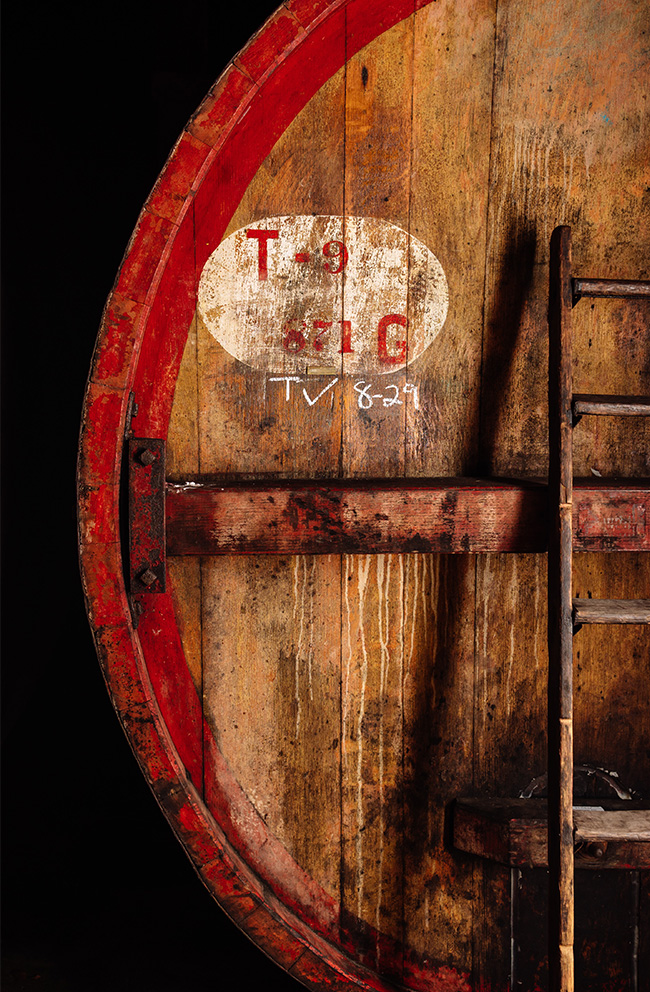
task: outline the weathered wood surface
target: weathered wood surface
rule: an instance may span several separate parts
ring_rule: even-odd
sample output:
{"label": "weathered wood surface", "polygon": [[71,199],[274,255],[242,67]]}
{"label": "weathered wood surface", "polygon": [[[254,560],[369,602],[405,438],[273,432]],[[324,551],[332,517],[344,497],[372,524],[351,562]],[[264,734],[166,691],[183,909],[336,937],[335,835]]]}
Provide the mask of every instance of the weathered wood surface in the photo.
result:
{"label": "weathered wood surface", "polygon": [[[491,800],[459,800],[454,806],[453,844],[461,850],[515,867],[537,868],[548,866],[547,820],[548,804],[544,799],[495,799]],[[573,812],[574,826],[573,842],[576,868],[600,870],[607,869],[648,869],[650,865],[650,808],[639,801],[592,800],[578,800]]]}
{"label": "weathered wood surface", "polygon": [[620,396],[588,395],[573,394],[573,411],[575,415],[624,416],[650,416],[650,398],[646,397]]}
{"label": "weathered wood surface", "polygon": [[584,297],[599,298],[650,298],[650,281],[646,280],[591,279],[581,278],[574,278],[572,287],[574,302]]}
{"label": "weathered wood surface", "polygon": [[[556,223],[572,223],[583,273],[645,278],[650,227],[641,178],[650,158],[641,80],[647,71],[648,6],[638,3],[495,4],[490,0],[406,4],[291,0],[223,78],[190,123],[146,210],[111,300],[87,399],[81,461],[83,566],[93,623],[116,702],[163,804],[211,887],[241,925],[300,980],[312,988],[403,985],[414,990],[506,988],[510,969],[510,870],[451,850],[447,809],[457,795],[513,795],[545,769],[546,559],[542,553],[501,555],[367,554],[261,555],[170,557],[166,594],[141,594],[144,615],[134,636],[121,577],[118,533],[118,477],[129,390],[138,403],[134,434],[167,440],[169,483],[276,485],[280,480],[417,479],[485,475],[532,479],[547,475],[546,352],[548,240]],[[616,769],[634,787],[649,782],[647,691],[648,630],[582,630],[575,639],[575,759]],[[603,300],[575,308],[576,385],[585,393],[648,394],[647,303]],[[646,541],[647,505],[636,494],[581,513],[576,486],[573,532],[590,553],[575,556],[574,596],[650,596],[648,554],[601,554],[603,536],[618,548]],[[648,424],[637,418],[581,420],[574,435],[577,474],[641,478],[650,474]],[[212,333],[235,285],[246,286],[240,325],[249,338],[259,294],[266,287],[281,308],[263,311],[276,366],[247,364],[251,349],[233,355]],[[440,302],[442,282],[419,277],[416,240],[437,258],[449,289],[447,318],[428,347],[418,353],[419,315],[430,296]],[[224,300],[198,305],[202,272],[212,253],[243,230]],[[369,331],[352,324],[346,307],[361,294],[384,309]],[[392,293],[380,225],[393,225],[397,279]],[[237,495],[225,492],[226,513],[237,519]],[[358,249],[345,261],[346,237],[354,230]],[[314,242],[291,241],[309,230]]]}
{"label": "weathered wood surface", "polygon": [[[338,553],[435,552],[455,553],[504,552],[543,552],[546,548],[547,489],[539,484],[447,479],[443,480],[373,481],[354,483],[333,480],[327,483],[263,483],[167,485],[167,551],[172,555],[271,553]],[[585,483],[576,487],[573,520],[573,550],[638,551],[650,549],[650,488],[646,485],[596,485]]]}
{"label": "weathered wood surface", "polygon": [[[583,161],[548,124],[549,112],[569,128],[571,93],[556,76],[557,51],[566,47],[566,19],[535,17],[533,37],[519,7],[498,13],[495,53],[494,12],[490,3],[468,7],[470,33],[451,26],[448,9],[433,4],[370,45],[325,86],[280,140],[247,191],[227,231],[271,228],[284,215],[369,216],[389,221],[431,247],[448,277],[450,307],[445,324],[430,348],[394,375],[348,377],[345,350],[326,368],[307,340],[303,369],[288,352],[283,371],[264,374],[234,361],[216,344],[198,315],[198,357],[183,360],[198,409],[197,428],[172,420],[170,444],[198,431],[201,470],[174,468],[168,494],[169,538],[175,553],[232,552],[243,555],[239,565],[201,558],[215,588],[231,588],[230,608],[205,607],[204,624],[222,647],[203,656],[216,680],[204,689],[205,705],[225,755],[272,831],[340,904],[344,946],[365,964],[420,988],[431,962],[469,975],[468,981],[502,986],[509,967],[509,875],[497,866],[461,864],[445,844],[445,807],[463,788],[504,796],[545,767],[545,564],[543,555],[447,559],[394,556],[423,534],[425,497],[417,479],[485,471],[530,478],[546,475],[546,330],[548,238],[553,225],[584,206],[592,191]],[[599,482],[576,491],[573,525],[575,549],[645,548],[647,510],[638,490],[626,495]],[[643,425],[624,434],[623,453],[608,426],[580,425],[576,441],[579,472],[618,475],[647,475]],[[599,388],[640,393],[649,383],[642,360],[633,373],[618,353],[623,341],[636,340],[643,313],[606,344],[619,315],[605,315],[595,382]],[[319,796],[323,777],[341,792],[341,820],[327,828],[340,846],[340,878],[304,848],[303,832],[320,836],[330,815],[301,800],[301,782],[312,776]],[[327,646],[340,644],[341,699],[321,700],[310,748],[296,735],[295,710],[305,719],[302,679],[331,669]],[[238,698],[285,668],[285,652],[294,659],[291,716],[275,695],[246,712],[246,738],[258,736],[259,748],[243,743]],[[478,522],[462,502],[472,494],[461,491],[442,531],[435,529],[430,550],[452,530],[461,545],[468,519],[484,552],[505,523],[500,515]],[[231,663],[221,618],[235,613],[242,596],[242,625],[252,622],[248,651],[258,650],[253,666]],[[525,86],[516,60],[535,66],[541,52],[555,92],[519,110]],[[356,558],[272,562],[245,552],[356,554]],[[303,569],[310,589],[331,572],[327,604],[304,611]],[[282,781],[274,769],[268,730],[280,725],[293,745],[281,747]],[[604,648],[590,652],[591,680],[613,679]],[[599,462],[585,454],[584,439],[613,438]],[[641,250],[620,260],[615,270],[644,274]],[[384,485],[377,511],[372,479],[412,478],[409,487]],[[581,257],[590,271],[603,264],[595,242]],[[513,497],[517,530],[535,516]],[[601,761],[626,766],[626,748],[621,746]],[[339,713],[342,733],[318,743]],[[280,480],[320,479],[309,492]],[[346,316],[346,278],[338,284],[341,320]],[[368,479],[368,489],[352,493],[344,479]],[[602,221],[613,240],[623,215]],[[608,134],[599,127],[594,147],[608,149]],[[580,315],[575,312],[582,355],[587,350]],[[546,501],[545,491],[526,488],[527,499]],[[284,235],[268,239],[270,261]],[[546,547],[538,525],[532,552]],[[630,132],[623,156],[638,154]],[[569,154],[581,179],[569,182]],[[609,84],[611,54],[600,67]],[[303,810],[301,821],[288,813],[292,803]],[[490,159],[493,191],[487,196]]]}
{"label": "weathered wood surface", "polygon": [[625,600],[603,599],[599,600],[589,599],[573,599],[573,621],[575,625],[582,624],[650,624],[650,600],[646,599]]}
{"label": "weathered wood surface", "polygon": [[574,960],[573,741],[573,633],[572,610],[573,426],[572,401],[573,338],[572,323],[572,245],[570,228],[562,226],[555,229],[551,237],[549,267],[549,411],[549,529],[548,552],[548,737],[547,748],[548,788],[547,853],[549,872],[549,986],[561,992],[574,992]]}
{"label": "weathered wood surface", "polygon": [[[626,840],[634,842],[650,842],[650,810],[631,810],[619,809],[604,814],[596,810],[581,810],[575,812],[575,842],[608,841],[616,842]],[[640,864],[635,867],[648,867],[648,864]]]}

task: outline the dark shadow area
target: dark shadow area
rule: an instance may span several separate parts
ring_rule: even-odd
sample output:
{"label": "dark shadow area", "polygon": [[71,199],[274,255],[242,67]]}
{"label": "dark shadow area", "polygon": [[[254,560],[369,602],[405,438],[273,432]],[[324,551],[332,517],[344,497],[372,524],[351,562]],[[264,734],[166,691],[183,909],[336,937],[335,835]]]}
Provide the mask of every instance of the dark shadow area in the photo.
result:
{"label": "dark shadow area", "polygon": [[519,396],[510,399],[512,381],[522,342],[523,315],[533,281],[536,241],[534,222],[525,220],[513,225],[505,240],[498,281],[494,291],[493,307],[485,330],[482,384],[479,462],[479,475],[493,475],[496,456],[504,454],[500,446],[500,431],[508,418],[522,415]]}
{"label": "dark shadow area", "polygon": [[73,0],[59,4],[10,4],[3,11],[3,421],[3,992],[196,992],[220,990],[299,989],[298,984],[265,958],[225,917],[198,879],[146,786],[109,702],[86,621],[77,563],[75,469],[82,398],[102,309],[141,208],[183,126],[223,68],[276,7],[275,0],[256,0],[224,22],[224,5],[195,0],[184,3],[131,4],[121,0],[98,12]]}
{"label": "dark shadow area", "polygon": [[[576,872],[575,884],[576,920],[575,947],[575,992],[589,992],[598,988],[622,990],[641,988],[638,984],[638,945],[636,940],[639,909],[639,873],[632,871],[602,871],[585,870]],[[513,942],[513,958],[516,988],[548,990],[548,922],[548,873],[544,868],[518,870],[514,872]]]}

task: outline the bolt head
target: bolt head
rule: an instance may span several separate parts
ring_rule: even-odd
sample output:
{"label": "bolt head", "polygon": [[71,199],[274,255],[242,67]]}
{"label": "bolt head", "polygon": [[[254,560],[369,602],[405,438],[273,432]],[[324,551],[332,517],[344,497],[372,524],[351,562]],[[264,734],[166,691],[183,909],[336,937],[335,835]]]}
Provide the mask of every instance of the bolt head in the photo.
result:
{"label": "bolt head", "polygon": [[155,461],[156,457],[155,453],[148,449],[149,448],[145,448],[138,453],[138,459],[141,464],[145,466],[149,466]]}
{"label": "bolt head", "polygon": [[138,577],[140,582],[147,587],[149,587],[157,580],[157,576],[151,569],[147,568],[146,570],[141,573]]}

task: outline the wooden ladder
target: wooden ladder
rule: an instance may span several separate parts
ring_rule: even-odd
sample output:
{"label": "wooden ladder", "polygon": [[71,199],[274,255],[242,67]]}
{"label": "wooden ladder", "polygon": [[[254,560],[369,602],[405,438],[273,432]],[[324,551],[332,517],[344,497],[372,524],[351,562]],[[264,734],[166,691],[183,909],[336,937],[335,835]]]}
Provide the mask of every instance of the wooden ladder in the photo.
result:
{"label": "wooden ladder", "polygon": [[548,619],[549,673],[548,682],[548,838],[549,874],[549,989],[553,992],[574,992],[574,888],[573,759],[573,635],[583,623],[650,623],[650,600],[585,600],[572,598],[572,506],[573,472],[572,429],[582,415],[650,416],[650,398],[572,394],[572,308],[584,297],[650,298],[650,281],[593,280],[572,277],[571,228],[564,226],[555,229],[551,239],[549,313],[549,492]]}

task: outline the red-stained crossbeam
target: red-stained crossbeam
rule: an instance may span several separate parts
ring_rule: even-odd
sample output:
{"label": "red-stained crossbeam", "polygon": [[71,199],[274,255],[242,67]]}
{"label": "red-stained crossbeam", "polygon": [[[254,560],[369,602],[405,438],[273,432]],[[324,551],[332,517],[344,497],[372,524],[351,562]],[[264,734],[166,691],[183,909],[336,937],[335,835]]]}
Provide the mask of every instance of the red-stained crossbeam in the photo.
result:
{"label": "red-stained crossbeam", "polygon": [[[545,552],[547,543],[547,489],[545,484],[468,479],[350,481],[167,485],[166,504],[167,555],[379,553],[420,552],[464,553],[497,552]],[[575,486],[573,525],[575,550],[626,551],[650,551],[650,482],[620,485],[586,482]]]}

